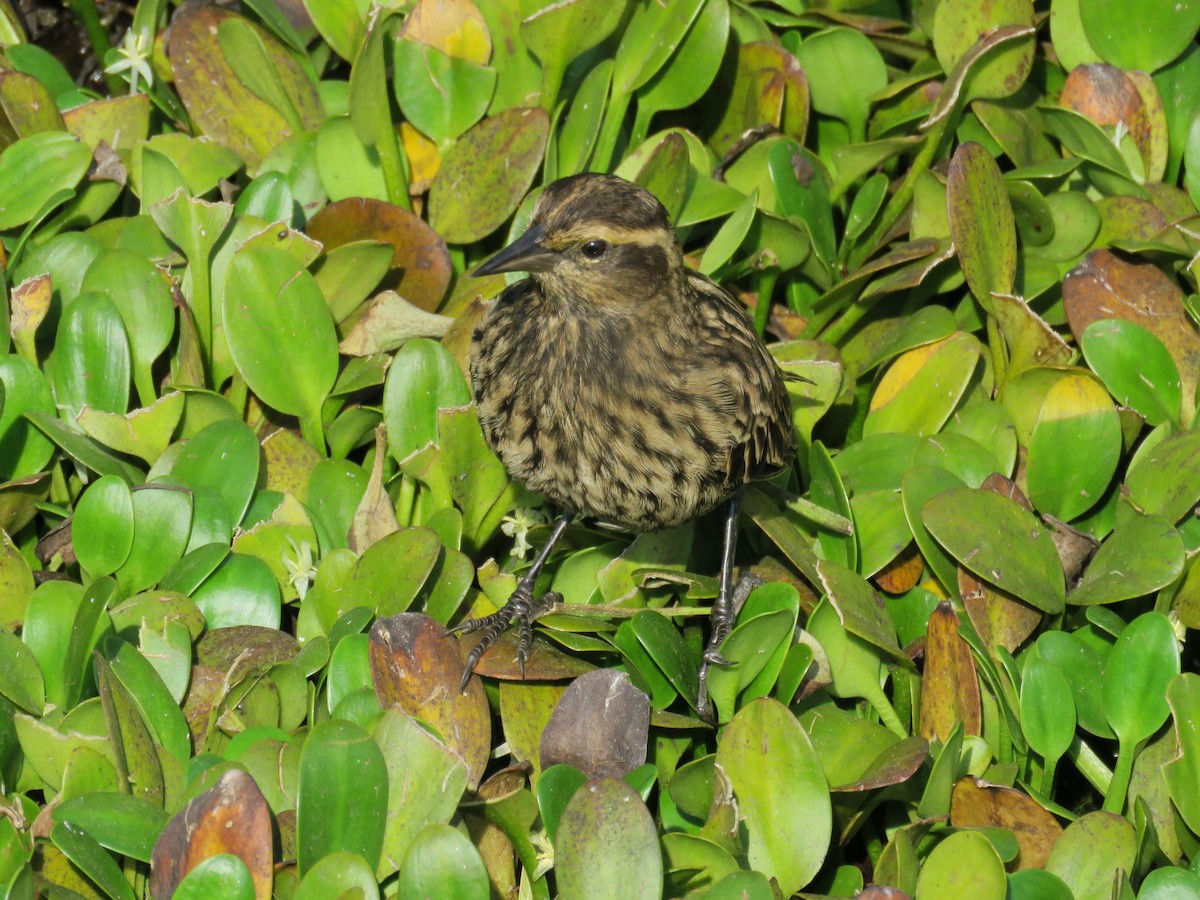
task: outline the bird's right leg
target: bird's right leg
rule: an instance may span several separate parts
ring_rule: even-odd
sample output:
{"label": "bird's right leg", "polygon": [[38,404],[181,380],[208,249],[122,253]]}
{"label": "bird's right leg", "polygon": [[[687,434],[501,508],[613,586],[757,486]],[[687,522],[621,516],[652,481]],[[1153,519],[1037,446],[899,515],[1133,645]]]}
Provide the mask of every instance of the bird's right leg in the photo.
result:
{"label": "bird's right leg", "polygon": [[561,595],[551,592],[534,600],[533,595],[537,580],[554,547],[574,517],[574,513],[564,513],[556,523],[548,539],[504,606],[492,615],[466,621],[446,630],[447,635],[460,632],[467,633],[483,630],[483,637],[467,656],[459,690],[465,690],[474,669],[482,655],[515,620],[519,630],[517,660],[523,677],[525,663],[530,653],[533,635],[531,625],[561,599]]}

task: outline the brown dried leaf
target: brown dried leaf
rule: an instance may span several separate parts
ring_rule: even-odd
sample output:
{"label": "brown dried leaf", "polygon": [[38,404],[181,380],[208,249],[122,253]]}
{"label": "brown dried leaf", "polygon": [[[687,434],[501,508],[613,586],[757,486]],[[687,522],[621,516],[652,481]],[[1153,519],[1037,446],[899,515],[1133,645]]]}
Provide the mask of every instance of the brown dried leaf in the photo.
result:
{"label": "brown dried leaf", "polygon": [[543,767],[562,763],[572,765],[589,778],[622,777],[645,762],[650,715],[649,697],[633,685],[626,673],[606,669],[593,671],[576,678],[567,688],[550,718],[541,739],[540,755]]}
{"label": "brown dried leaf", "polygon": [[1033,633],[1041,621],[1043,614],[994,585],[982,581],[960,566],[958,570],[958,589],[968,615],[984,646],[990,649],[1000,645],[1012,653]]}
{"label": "brown dried leaf", "polygon": [[969,646],[959,635],[959,620],[951,604],[943,600],[935,609],[929,619],[925,648],[925,660],[921,691],[920,718],[920,734],[927,739],[946,740],[957,723],[961,721],[967,734],[980,735],[982,722],[981,703],[975,666]]}
{"label": "brown dried leaf", "polygon": [[1151,158],[1151,127],[1145,104],[1137,86],[1123,71],[1109,64],[1099,63],[1078,66],[1069,73],[1063,86],[1059,100],[1061,106],[1076,111],[1099,126],[1124,126],[1136,145],[1145,165],[1149,170]]}
{"label": "brown dried leaf", "polygon": [[[475,670],[479,675],[507,681],[556,681],[574,678],[594,670],[594,666],[578,658],[561,652],[546,639],[535,633],[529,657],[525,662],[523,673],[517,661],[518,637],[516,629],[509,629],[498,637],[494,644],[483,654]],[[481,640],[481,634],[461,635],[460,640],[464,656]]]}
{"label": "brown dried leaf", "polygon": [[1043,868],[1054,844],[1063,830],[1053,815],[1027,795],[1013,788],[988,783],[978,778],[966,777],[959,780],[954,787],[951,803],[951,825],[957,828],[997,827],[1011,830],[1020,849],[1015,863],[1018,869]]}
{"label": "brown dried leaf", "polygon": [[437,310],[451,280],[451,266],[448,249],[442,238],[419,217],[401,207],[380,200],[365,198],[349,198],[326,206],[311,219],[306,229],[308,235],[318,241],[328,250],[356,241],[377,241],[393,245],[394,251],[389,272],[380,285],[380,289],[392,289],[416,306],[427,311]]}
{"label": "brown dried leaf", "polygon": [[250,873],[258,900],[270,900],[273,876],[272,868],[273,852],[271,817],[266,800],[252,777],[244,771],[232,769],[223,774],[216,785],[193,799],[169,821],[155,845],[152,856],[150,892],[153,897],[170,897],[187,873],[208,858],[225,853],[236,855],[244,862]]}
{"label": "brown dried leaf", "polygon": [[894,595],[904,593],[919,584],[924,567],[924,561],[915,543],[910,541],[903,551],[872,578],[881,590]]}
{"label": "brown dried leaf", "polygon": [[1065,278],[1062,286],[1064,306],[1070,328],[1077,341],[1091,322],[1114,318],[1133,322],[1147,329],[1161,341],[1171,355],[1179,371],[1183,397],[1194,397],[1200,379],[1200,335],[1184,309],[1184,295],[1177,282],[1152,263],[1126,260],[1107,250],[1098,250],[1088,254]]}
{"label": "brown dried leaf", "polygon": [[375,429],[375,449],[374,460],[366,489],[354,514],[348,538],[349,548],[360,555],[377,542],[400,529],[394,507],[383,483],[383,466],[386,455],[386,428],[381,424]]}
{"label": "brown dried leaf", "polygon": [[397,707],[409,715],[429,724],[451,749],[461,756],[467,768],[470,788],[474,790],[481,781],[490,753],[491,729],[490,707],[478,676],[470,678],[465,692],[458,691],[465,661],[458,642],[445,637],[443,628],[431,618],[419,613],[402,612],[376,621],[370,633],[369,654],[375,693],[382,708]]}

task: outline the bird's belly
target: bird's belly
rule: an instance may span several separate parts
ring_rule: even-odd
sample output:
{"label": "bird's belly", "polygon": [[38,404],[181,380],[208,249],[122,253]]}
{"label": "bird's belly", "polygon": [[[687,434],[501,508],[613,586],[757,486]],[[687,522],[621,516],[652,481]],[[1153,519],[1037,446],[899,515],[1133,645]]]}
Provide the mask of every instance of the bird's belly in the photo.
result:
{"label": "bird's belly", "polygon": [[651,410],[636,398],[603,393],[597,398],[582,390],[572,398],[559,397],[531,405],[524,415],[510,416],[507,427],[494,427],[488,437],[512,476],[529,489],[570,510],[633,531],[652,531],[684,522],[714,507],[731,493],[725,482],[724,451],[708,436],[699,433],[699,422],[686,411]]}

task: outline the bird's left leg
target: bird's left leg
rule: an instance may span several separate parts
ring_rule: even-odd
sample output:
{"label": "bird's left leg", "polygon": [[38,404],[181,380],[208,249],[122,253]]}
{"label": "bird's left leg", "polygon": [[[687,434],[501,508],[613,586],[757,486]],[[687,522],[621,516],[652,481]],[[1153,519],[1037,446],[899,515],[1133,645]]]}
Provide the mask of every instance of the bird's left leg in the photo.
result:
{"label": "bird's left leg", "polygon": [[533,595],[539,575],[554,547],[574,517],[574,513],[565,513],[556,523],[547,541],[505,605],[495,613],[484,617],[468,620],[445,631],[447,635],[459,632],[467,633],[484,630],[483,637],[467,656],[459,690],[465,690],[474,669],[482,655],[515,620],[519,630],[517,660],[523,677],[525,663],[530,653],[533,635],[531,625],[561,599],[561,595],[552,592],[535,599]]}
{"label": "bird's left leg", "polygon": [[733,586],[733,573],[741,500],[740,491],[730,499],[724,524],[723,547],[721,565],[719,594],[713,604],[710,617],[711,629],[709,640],[704,651],[699,671],[699,683],[697,710],[702,717],[710,719],[712,714],[707,688],[707,674],[710,665],[729,665],[730,661],[720,655],[721,645],[732,629],[736,613]]}

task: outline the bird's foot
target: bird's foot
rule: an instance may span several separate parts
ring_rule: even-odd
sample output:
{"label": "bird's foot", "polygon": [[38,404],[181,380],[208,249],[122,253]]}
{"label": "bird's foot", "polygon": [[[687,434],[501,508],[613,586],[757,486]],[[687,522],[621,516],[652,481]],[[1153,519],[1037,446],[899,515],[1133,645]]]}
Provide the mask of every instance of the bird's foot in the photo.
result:
{"label": "bird's foot", "polygon": [[719,596],[713,607],[710,637],[703,654],[698,676],[697,711],[702,718],[711,723],[714,718],[707,687],[707,677],[710,666],[726,666],[734,664],[720,654],[721,646],[732,630],[738,612],[753,589],[766,582],[757,576],[746,573],[737,583],[728,599],[724,596]]}
{"label": "bird's foot", "polygon": [[465,691],[471,676],[482,655],[515,620],[518,627],[518,646],[516,659],[523,678],[525,665],[531,651],[533,636],[532,624],[562,599],[559,593],[549,592],[534,600],[530,586],[521,584],[501,609],[491,615],[466,621],[446,630],[445,635],[483,631],[482,638],[467,656],[460,684],[460,691]]}
{"label": "bird's foot", "polygon": [[719,630],[715,627],[704,652],[698,673],[698,680],[697,711],[701,718],[710,723],[714,722],[714,714],[708,693],[707,682],[709,666],[727,666],[733,663],[721,655],[720,648],[731,629],[731,622]]}

